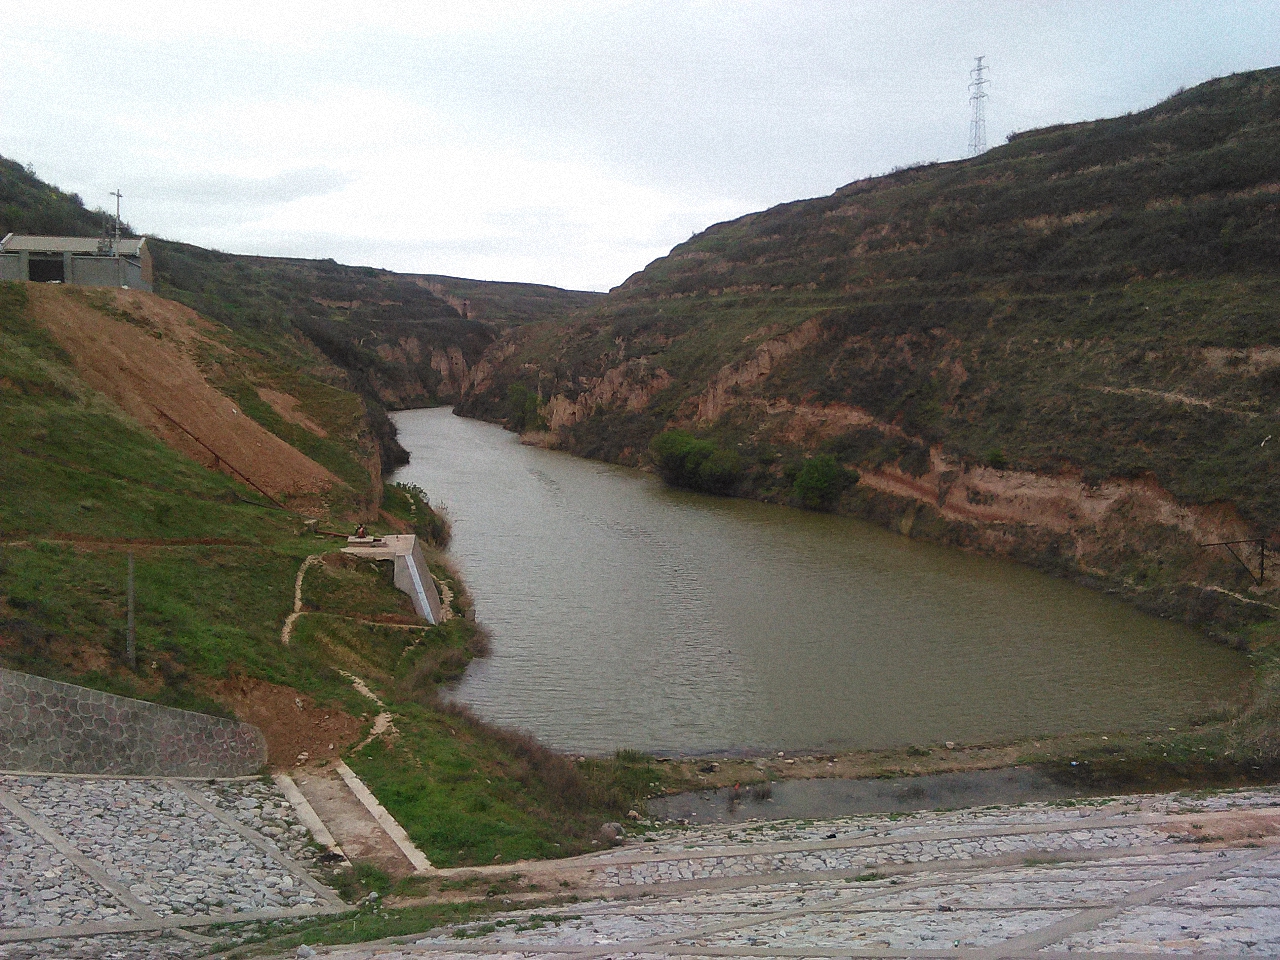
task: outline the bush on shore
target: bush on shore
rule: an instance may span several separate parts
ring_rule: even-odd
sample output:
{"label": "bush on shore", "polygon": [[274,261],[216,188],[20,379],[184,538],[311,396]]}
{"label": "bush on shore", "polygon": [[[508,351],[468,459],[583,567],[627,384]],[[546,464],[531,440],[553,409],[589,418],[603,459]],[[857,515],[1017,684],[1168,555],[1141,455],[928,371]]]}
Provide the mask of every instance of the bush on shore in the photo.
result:
{"label": "bush on shore", "polygon": [[820,454],[805,461],[793,484],[793,492],[800,505],[813,510],[830,510],[836,505],[844,491],[858,482],[858,474],[845,468],[831,454]]}
{"label": "bush on shore", "polygon": [[659,472],[665,481],[672,485],[708,493],[723,495],[731,493],[742,479],[743,469],[740,457],[736,452],[722,449],[712,441],[698,438],[684,430],[667,430],[655,437],[650,444],[650,453]]}

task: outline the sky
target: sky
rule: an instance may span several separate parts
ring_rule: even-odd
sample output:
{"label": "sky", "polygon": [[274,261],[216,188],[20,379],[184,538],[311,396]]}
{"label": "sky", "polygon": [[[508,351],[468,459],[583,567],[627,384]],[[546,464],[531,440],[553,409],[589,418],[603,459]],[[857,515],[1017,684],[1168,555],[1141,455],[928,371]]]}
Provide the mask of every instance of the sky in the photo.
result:
{"label": "sky", "polygon": [[713,223],[795,199],[825,195],[851,181],[921,162],[961,158],[969,146],[969,73],[978,54],[988,64],[987,141],[996,146],[1011,132],[1139,110],[1212,77],[1280,64],[1280,0],[1109,0],[566,0],[361,2],[87,2],[64,0],[56,5],[6,3],[0,44],[0,152],[94,207],[114,208],[113,189],[123,192],[123,218],[141,232],[236,253],[325,258],[404,271],[606,290]]}

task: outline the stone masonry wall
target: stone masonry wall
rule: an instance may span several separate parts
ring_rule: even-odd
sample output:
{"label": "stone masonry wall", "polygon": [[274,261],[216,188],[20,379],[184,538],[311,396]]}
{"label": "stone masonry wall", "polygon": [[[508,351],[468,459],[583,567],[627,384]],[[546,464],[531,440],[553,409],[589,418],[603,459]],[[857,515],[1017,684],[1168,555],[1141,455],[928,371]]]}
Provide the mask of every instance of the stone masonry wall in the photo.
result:
{"label": "stone masonry wall", "polygon": [[164,776],[223,777],[256,774],[265,763],[267,754],[264,737],[256,727],[236,721],[167,707],[16,672],[0,669],[0,770],[37,772]]}

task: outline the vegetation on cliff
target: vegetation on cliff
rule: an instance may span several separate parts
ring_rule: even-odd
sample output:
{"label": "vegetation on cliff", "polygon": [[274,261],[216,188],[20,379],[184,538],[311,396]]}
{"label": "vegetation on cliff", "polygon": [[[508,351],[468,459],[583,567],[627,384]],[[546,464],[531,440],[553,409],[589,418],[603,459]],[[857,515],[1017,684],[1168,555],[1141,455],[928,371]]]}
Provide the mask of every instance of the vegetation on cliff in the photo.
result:
{"label": "vegetation on cliff", "polygon": [[[99,208],[88,209],[79,195],[62,191],[41,180],[33,169],[6,158],[0,157],[0,238],[12,233],[43,235],[96,237],[104,235],[114,223],[114,216]],[[134,235],[128,224],[121,224],[122,234]]]}
{"label": "vegetation on cliff", "polygon": [[684,430],[668,430],[655,437],[650,445],[650,454],[659,472],[669,484],[716,494],[731,494],[741,479],[741,462],[736,452],[722,449],[709,440],[699,439]]}

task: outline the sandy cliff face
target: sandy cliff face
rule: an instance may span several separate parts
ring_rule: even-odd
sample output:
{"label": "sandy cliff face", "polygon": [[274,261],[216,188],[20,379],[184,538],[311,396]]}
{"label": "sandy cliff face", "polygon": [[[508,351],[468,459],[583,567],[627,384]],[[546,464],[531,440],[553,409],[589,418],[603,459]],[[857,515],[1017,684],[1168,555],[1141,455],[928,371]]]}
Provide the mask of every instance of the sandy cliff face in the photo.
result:
{"label": "sandy cliff face", "polygon": [[701,423],[715,422],[733,405],[733,397],[736,393],[753,386],[766,379],[780,362],[819,340],[823,334],[818,319],[811,319],[786,334],[769,339],[760,344],[750,359],[722,367],[696,401],[696,412],[692,418]]}
{"label": "sandy cliff face", "polygon": [[1122,521],[1125,525],[1169,527],[1200,542],[1244,538],[1248,533],[1246,525],[1228,507],[1187,507],[1150,480],[1110,481],[1091,488],[1074,475],[1048,476],[1034,473],[975,467],[965,471],[962,464],[948,459],[935,449],[932,453],[933,467],[928,473],[915,478],[892,466],[861,473],[861,483],[883,492],[931,505],[946,519],[978,525],[1024,525],[1070,536],[1076,545],[1077,557],[1083,559],[1096,535]]}
{"label": "sandy cliff face", "polygon": [[620,407],[629,411],[643,410],[656,393],[671,383],[670,375],[662,368],[652,369],[641,358],[610,369],[601,377],[592,379],[586,388],[576,399],[570,400],[562,394],[555,395],[547,402],[543,414],[551,431],[573,425],[588,416],[597,406]]}
{"label": "sandy cliff face", "polygon": [[464,380],[465,388],[463,392],[480,393],[488,389],[491,385],[495,371],[515,353],[515,345],[509,341],[500,341],[484,353],[482,357],[471,369]]}
{"label": "sandy cliff face", "polygon": [[430,365],[442,378],[437,390],[441,398],[457,399],[467,387],[469,371],[466,361],[461,349],[455,346],[444,349],[436,348],[432,350]]}

